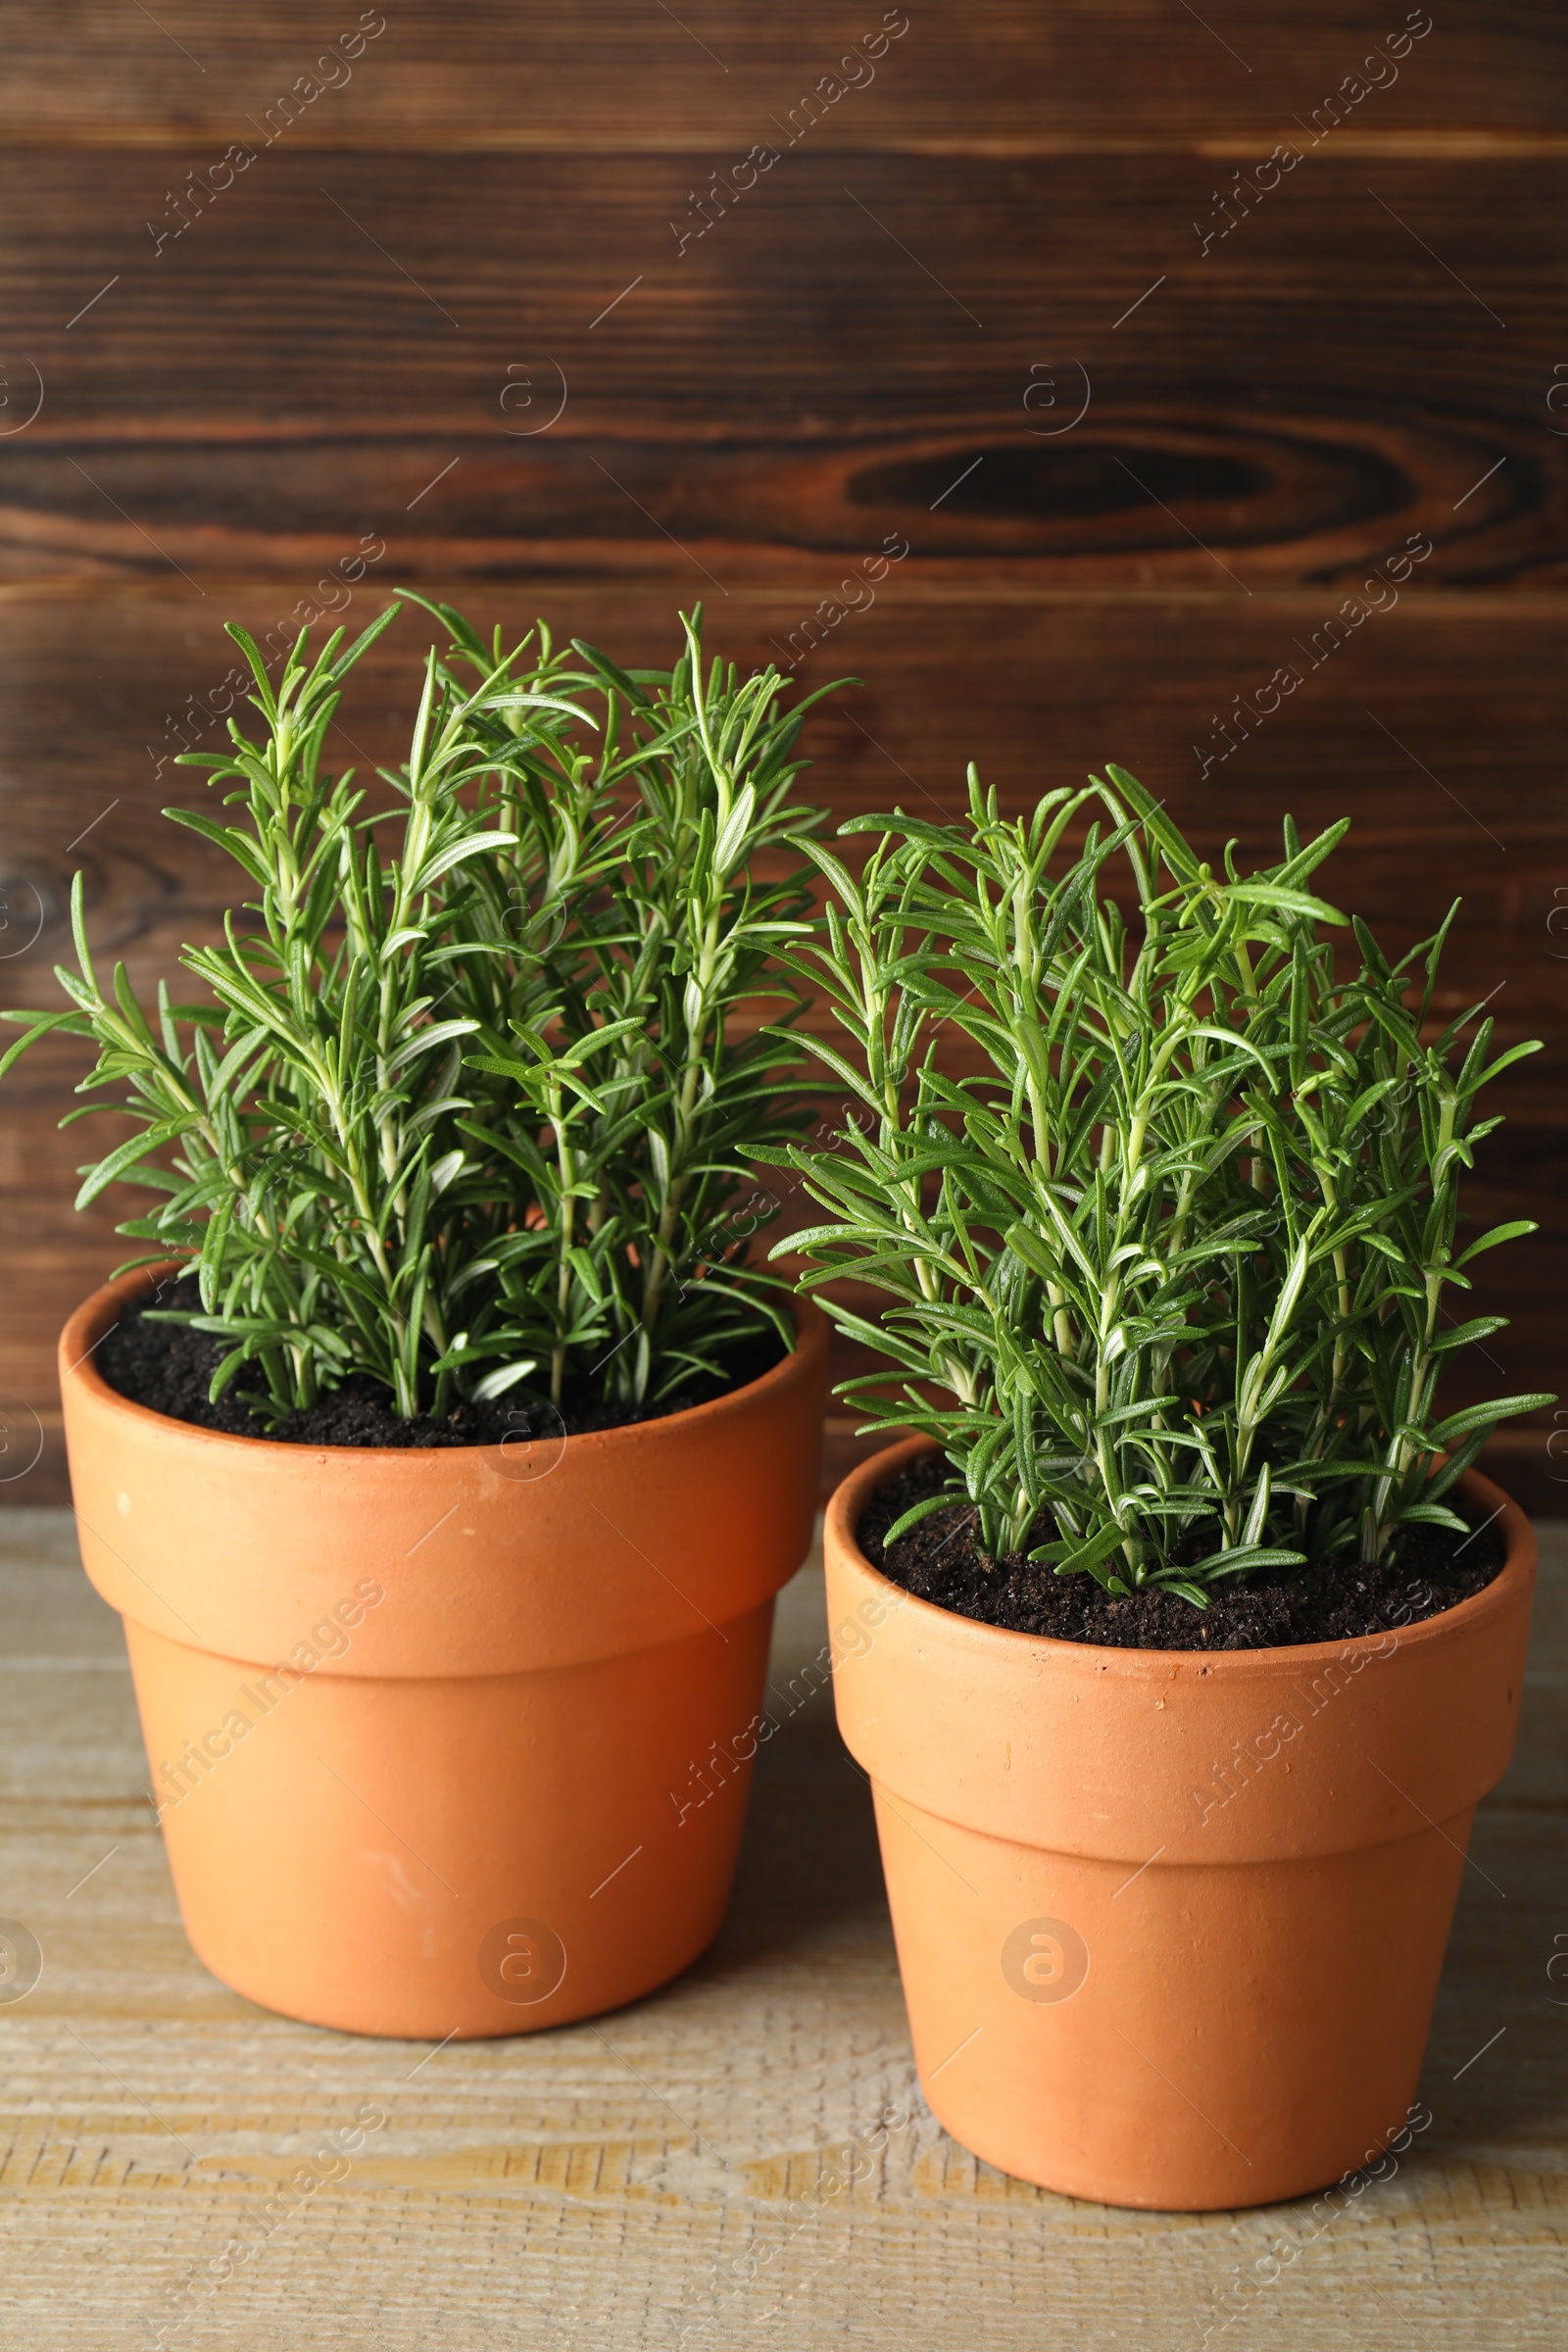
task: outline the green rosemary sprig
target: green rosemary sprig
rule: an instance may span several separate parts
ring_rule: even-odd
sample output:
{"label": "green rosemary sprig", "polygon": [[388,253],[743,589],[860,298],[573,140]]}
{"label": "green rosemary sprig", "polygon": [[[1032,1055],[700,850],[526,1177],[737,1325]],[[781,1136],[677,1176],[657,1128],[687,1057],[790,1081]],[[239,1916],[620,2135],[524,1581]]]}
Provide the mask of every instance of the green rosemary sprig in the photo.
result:
{"label": "green rosemary sprig", "polygon": [[66,1009],[8,1014],[26,1029],[0,1066],[54,1029],[93,1040],[99,1057],[78,1091],[134,1124],[131,1136],[82,1170],[81,1206],[118,1181],[152,1190],[158,1205],[120,1228],[148,1247],[131,1264],[186,1258],[199,1279],[200,1310],[163,1310],[227,1342],[212,1393],[236,1380],[273,1414],[303,1407],[352,1375],[374,1379],[405,1417],[525,1386],[559,1405],[597,1394],[636,1406],[716,1374],[739,1342],[793,1331],[776,1279],[745,1262],[752,1152],[795,1132],[785,1076],[801,991],[773,958],[808,929],[810,868],[773,869],[820,821],[792,798],[803,706],[783,710],[778,672],[703,671],[700,612],[671,671],[627,673],[586,645],[558,652],[543,626],[509,653],[437,606],[451,648],[429,655],[408,761],[379,775],[393,806],[372,810],[352,770],[334,779],[321,764],[342,683],[400,608],[395,605],[348,649],[339,630],[312,662],[302,634],[274,688],[259,649],[234,627],[253,673],[261,741],[232,720],[223,754],[183,756],[223,787],[228,822],[180,808],[165,811],[233,858],[251,895],[226,920],[222,945],[186,949],[180,959],[206,998],[142,1011],[122,963],[106,991],[91,959],[80,878],[72,897],[77,970],[58,969]]}
{"label": "green rosemary sprig", "polygon": [[[1497,1316],[1451,1322],[1445,1309],[1478,1253],[1532,1227],[1519,1220],[1458,1247],[1458,1176],[1494,1121],[1475,1117],[1480,1088],[1535,1046],[1523,1043],[1488,1061],[1494,1025],[1472,1010],[1426,1039],[1439,955],[1449,923],[1392,967],[1357,922],[1358,969],[1342,978],[1326,932],[1347,925],[1307,885],[1347,829],[1343,822],[1304,846],[1288,819],[1282,862],[1256,874],[1211,871],[1134,778],[1111,767],[1112,784],[1048,795],[1029,818],[1007,822],[970,770],[969,824],[947,829],[896,814],[842,827],[880,836],[858,877],[826,847],[812,847],[834,894],[825,937],[795,956],[826,995],[849,1049],[812,1048],[872,1115],[822,1152],[781,1149],[828,1218],[787,1244],[808,1257],[808,1290],[850,1274],[888,1298],[878,1321],[825,1298],[838,1325],[896,1368],[846,1383],[876,1428],[914,1427],[939,1443],[994,1557],[1026,1544],[1061,1574],[1088,1572],[1112,1593],[1162,1584],[1202,1605],[1214,1581],[1354,1549],[1371,1563],[1412,1523],[1462,1524],[1446,1498],[1496,1421],[1552,1399],[1529,1395],[1439,1416],[1436,1380],[1454,1350],[1502,1327]],[[1130,870],[1138,914],[1132,927],[1102,888],[1113,859]],[[944,1034],[966,1038],[980,1074],[952,1078],[938,1064]],[[1082,853],[1052,873],[1068,826],[1092,814]]]}
{"label": "green rosemary sprig", "polygon": [[[597,695],[603,729],[597,787],[617,811],[612,888],[579,916],[566,954],[553,957],[554,996],[541,1017],[493,1024],[470,1065],[513,1089],[514,1111],[486,1132],[522,1174],[538,1212],[529,1227],[504,1236],[464,1277],[498,1284],[503,1302],[490,1329],[455,1352],[466,1364],[506,1355],[523,1330],[549,1362],[551,1398],[594,1379],[614,1401],[637,1405],[720,1369],[725,1350],[771,1328],[792,1344],[781,1283],[746,1262],[746,1240],[759,1219],[736,1209],[755,1155],[789,1138],[802,1124],[787,1078],[800,1062],[791,1027],[804,1006],[800,986],[776,963],[780,950],[810,934],[811,868],[799,858],[822,816],[794,800],[795,746],[805,714],[829,687],[785,710],[775,668],[747,677],[715,662],[704,677],[701,610],[683,622],[687,650],[669,672],[627,671],[579,640],[572,694]],[[479,669],[486,651],[443,607],[457,658]],[[511,1384],[505,1359],[478,1384],[482,1395]]]}

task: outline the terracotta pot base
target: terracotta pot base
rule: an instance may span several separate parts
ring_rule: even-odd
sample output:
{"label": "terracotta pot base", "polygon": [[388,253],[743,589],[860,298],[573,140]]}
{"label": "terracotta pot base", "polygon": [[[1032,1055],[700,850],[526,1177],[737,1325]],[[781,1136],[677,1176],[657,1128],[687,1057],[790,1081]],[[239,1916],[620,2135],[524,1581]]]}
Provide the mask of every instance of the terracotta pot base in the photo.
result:
{"label": "terracotta pot base", "polygon": [[[690,1770],[714,1744],[727,1753],[759,1706],[774,1604],[770,1600],[726,1627],[655,1649],[533,1674],[466,1678],[456,1709],[450,1682],[313,1676],[266,1689],[268,1669],[192,1650],[127,1621],[126,1634],[149,1756],[172,1760],[235,1707],[260,1719],[206,1774],[186,1766],[186,1793],[163,1796],[161,1818],[186,1932],[200,1959],[222,1982],[265,2006],[315,2024],[373,2034],[434,2039],[511,2034],[556,2026],[624,2004],[679,1974],[710,1943],[724,1919],[752,1768],[735,1760],[707,1802]],[[585,1769],[584,1740],[604,1743]]]}
{"label": "terracotta pot base", "polygon": [[729,1898],[759,1721],[773,1601],[810,1544],[827,1366],[825,1319],[803,1309],[798,1349],[759,1380],[706,1405],[644,1424],[526,1445],[407,1450],[299,1446],[201,1430],[147,1410],[110,1391],[91,1361],[94,1345],[153,1277],[138,1274],[99,1292],[71,1321],[60,1346],[66,1426],[83,1564],[99,1592],[122,1614],[170,1864],[192,1945],[219,1978],[268,2008],[340,2030],[421,2039],[521,2034],[634,2000],[690,1965],[717,1932]]}
{"label": "terracotta pot base", "polygon": [[[877,1789],[877,1819],[920,2082],[932,2110],[953,2136],[1004,2172],[1072,2197],[1143,2208],[1202,2211],[1280,2201],[1319,2188],[1377,2156],[1405,2121],[1414,2094],[1471,1815],[1361,1854],[1249,1866],[1237,1913],[1219,1911],[1202,1868],[1147,1868],[1129,1885],[1130,1865],[1053,1854],[965,1831]],[[1355,2070],[1301,2068],[1302,2051],[1360,2050]],[[1392,1906],[1405,1924],[1399,1938],[1378,1941]]]}
{"label": "terracotta pot base", "polygon": [[880,1454],[840,1487],[826,1517],[828,1592],[840,1729],[872,1782],[892,1915],[921,2084],[937,2117],[967,2148],[1005,2173],[1074,2196],[1132,2207],[1200,2210],[1271,2202],[1315,2190],[1376,2158],[1408,2124],[1476,1801],[1502,1776],[1514,1742],[1530,1607],[1535,1541],[1521,1512],[1484,1480],[1470,1478],[1470,1497],[1504,1518],[1508,1559],[1492,1586],[1441,1616],[1348,1642],[1216,1653],[1098,1648],[988,1627],[918,1600],[869,1567],[854,1538],[865,1501],[918,1450],[917,1443]]}

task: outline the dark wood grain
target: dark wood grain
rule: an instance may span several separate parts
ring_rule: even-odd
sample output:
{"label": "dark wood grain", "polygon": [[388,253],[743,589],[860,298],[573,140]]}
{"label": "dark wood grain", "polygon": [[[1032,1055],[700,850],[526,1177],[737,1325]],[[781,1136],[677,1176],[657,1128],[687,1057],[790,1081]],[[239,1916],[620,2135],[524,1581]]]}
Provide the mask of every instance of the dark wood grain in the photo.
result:
{"label": "dark wood grain", "polygon": [[[816,726],[817,785],[840,816],[891,804],[955,810],[970,756],[1011,806],[1116,758],[1153,783],[1197,839],[1266,856],[1287,808],[1305,825],[1355,816],[1336,886],[1396,947],[1409,944],[1461,893],[1444,1005],[1490,998],[1504,1036],[1546,1035],[1552,1049],[1514,1073],[1477,1206],[1542,1218],[1536,1244],[1487,1260],[1490,1303],[1517,1318],[1501,1356],[1509,1386],[1559,1386],[1560,1192],[1568,841],[1559,784],[1568,544],[1568,43],[1545,0],[1458,0],[1336,124],[1324,102],[1407,11],[1164,0],[981,0],[962,11],[914,10],[864,84],[822,106],[799,103],[884,13],[821,0],[781,13],[690,4],[399,6],[309,103],[277,102],[361,12],[72,0],[43,12],[4,0],[0,200],[12,231],[0,260],[0,1002],[45,1001],[73,868],[85,871],[94,939],[147,983],[217,927],[231,888],[225,862],[157,813],[202,788],[172,756],[220,732],[237,616],[275,644],[331,608],[358,625],[405,579],[519,628],[536,612],[636,659],[668,658],[675,607],[706,598],[711,633],[739,658],[865,681]],[[109,1204],[73,1215],[77,1138],[55,1133],[81,1056],[51,1046],[0,1094],[0,1501],[63,1493],[50,1349],[66,1308],[122,1255]],[[421,632],[407,618],[358,679],[335,747],[363,766],[400,754]],[[1516,1484],[1558,1501],[1542,1431],[1510,1437]],[[33,1413],[47,1438],[37,1472],[6,1481]],[[1375,568],[1409,543],[1427,549],[1395,593]],[[735,168],[762,141],[778,154],[750,190]],[[1283,142],[1300,159],[1257,194]],[[1271,678],[1298,683],[1261,717]]]}
{"label": "dark wood grain", "polygon": [[[1318,9],[1215,0],[1198,16],[1167,0],[978,1],[961,9],[884,10],[880,0],[808,0],[783,12],[695,0],[673,13],[634,0],[585,10],[564,0],[519,7],[503,0],[447,9],[434,0],[366,11],[354,0],[331,12],[299,0],[249,12],[175,0],[135,21],[114,0],[58,0],[47,11],[8,0],[0,19],[8,64],[0,134],[25,143],[187,147],[197,164],[202,143],[257,136],[256,122],[326,55],[316,80],[336,85],[302,107],[287,140],[323,149],[387,143],[437,150],[675,147],[711,137],[717,166],[771,130],[825,75],[858,76],[864,85],[832,106],[812,136],[834,144],[1011,149],[1175,141],[1256,126],[1285,136],[1414,15],[1400,0]],[[1445,133],[1523,139],[1568,128],[1568,76],[1549,0],[1448,0],[1391,84],[1357,107],[1350,133],[1365,143]],[[875,64],[875,80],[840,63],[892,16],[910,27]],[[339,36],[380,16],[385,27],[350,62]]]}
{"label": "dark wood grain", "polygon": [[1561,391],[1568,265],[1555,224],[1568,199],[1568,162],[1389,162],[1377,170],[1332,154],[1311,161],[1204,256],[1193,220],[1207,216],[1214,173],[1202,158],[1140,157],[1107,173],[1085,160],[801,156],[677,258],[670,234],[690,174],[680,159],[277,155],[155,256],[145,220],[161,216],[167,166],[141,154],[0,156],[0,204],[30,222],[1,273],[7,416],[40,415],[0,438],[0,576],[244,576],[314,577],[370,531],[406,573],[613,575],[666,565],[672,538],[719,581],[804,576],[824,554],[853,562],[900,533],[915,565],[948,579],[1235,591],[1346,581],[1415,531],[1434,542],[1422,585],[1561,585],[1568,543],[1568,433],[1547,396]]}

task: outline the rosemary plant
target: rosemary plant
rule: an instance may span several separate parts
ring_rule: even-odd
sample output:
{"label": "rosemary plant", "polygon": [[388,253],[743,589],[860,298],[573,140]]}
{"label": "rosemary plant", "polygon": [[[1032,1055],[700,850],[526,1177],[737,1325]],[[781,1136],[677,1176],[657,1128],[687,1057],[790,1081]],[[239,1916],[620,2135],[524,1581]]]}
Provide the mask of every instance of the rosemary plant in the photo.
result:
{"label": "rosemary plant", "polygon": [[[333,780],[321,762],[342,681],[400,609],[396,604],[348,649],[339,630],[310,663],[304,632],[273,686],[262,654],[238,627],[266,737],[253,743],[235,719],[225,753],[183,757],[212,770],[238,821],[165,811],[231,856],[257,896],[226,918],[223,944],[182,952],[205,1001],[139,1005],[122,964],[105,990],[91,956],[79,875],[71,901],[77,971],[57,968],[68,1008],[8,1014],[26,1028],[0,1067],[53,1029],[94,1040],[84,1108],[129,1116],[134,1132],[83,1171],[78,1207],[121,1180],[160,1195],[156,1208],[119,1228],[149,1247],[131,1265],[185,1258],[198,1276],[200,1308],[163,1311],[227,1342],[211,1392],[236,1381],[270,1414],[301,1409],[351,1376],[368,1376],[405,1418],[528,1384],[558,1408],[599,1396],[638,1407],[724,1370],[739,1342],[792,1331],[776,1279],[746,1264],[748,1152],[795,1131],[777,1097],[800,990],[768,969],[777,945],[807,930],[809,868],[760,880],[752,864],[798,847],[819,819],[791,801],[803,709],[781,711],[778,673],[703,672],[699,611],[673,671],[626,673],[587,646],[558,654],[543,626],[510,654],[438,606],[452,647],[429,656],[408,762],[380,772],[394,806],[373,811],[352,770]],[[391,856],[376,835],[402,825]]]}
{"label": "rosemary plant", "polygon": [[[1282,862],[1256,874],[1214,873],[1135,779],[1112,766],[1112,785],[1050,794],[1027,819],[1004,821],[971,770],[968,826],[945,829],[896,813],[842,827],[880,835],[858,879],[824,846],[812,851],[835,892],[825,939],[795,953],[822,989],[852,1049],[812,1048],[870,1114],[822,1152],[779,1151],[831,1218],[782,1244],[808,1256],[807,1289],[850,1274],[888,1296],[879,1321],[826,1297],[835,1321],[897,1369],[845,1383],[878,1428],[910,1427],[934,1438],[954,1471],[948,1489],[904,1515],[889,1541],[957,1494],[969,1497],[988,1556],[1024,1548],[1061,1574],[1090,1573],[1111,1593],[1163,1585],[1203,1606],[1214,1581],[1354,1549],[1372,1564],[1415,1522],[1463,1527],[1446,1497],[1497,1420],[1552,1399],[1518,1396],[1439,1416],[1435,1387],[1453,1351],[1501,1328],[1495,1315],[1453,1321],[1446,1308],[1479,1253],[1533,1227],[1517,1220],[1458,1248],[1457,1178],[1494,1120],[1475,1116],[1480,1089],[1534,1046],[1522,1043],[1488,1062],[1494,1024],[1471,1011],[1426,1039],[1440,952],[1449,924],[1392,966],[1359,921],[1354,975],[1340,972],[1326,933],[1347,920],[1307,887],[1348,825],[1304,845],[1287,819]],[[944,1036],[966,1038],[978,1074],[947,1076],[937,1064]],[[1131,873],[1135,924],[1102,892],[1112,859]],[[1082,854],[1051,871],[1068,826],[1092,811]]]}
{"label": "rosemary plant", "polygon": [[[794,1342],[780,1283],[746,1262],[746,1240],[763,1219],[748,1159],[787,1140],[802,1123],[782,1074],[800,1058],[790,1028],[804,1006],[799,985],[775,964],[779,950],[810,933],[811,870],[800,855],[822,815],[794,802],[795,746],[806,712],[831,686],[784,710],[775,667],[745,677],[716,661],[704,678],[701,609],[683,623],[687,650],[670,671],[626,671],[578,639],[575,669],[546,648],[529,685],[571,697],[582,723],[553,734],[494,684],[495,656],[449,607],[434,608],[453,635],[449,659],[481,679],[475,724],[498,772],[518,779],[516,826],[532,842],[535,870],[592,865],[607,887],[574,901],[569,927],[530,945],[538,994],[520,1012],[498,1005],[468,1065],[502,1086],[511,1107],[461,1121],[470,1140],[514,1166],[531,1212],[461,1272],[457,1293],[487,1302],[446,1359],[465,1368],[491,1361],[474,1394],[494,1396],[517,1380],[520,1355],[547,1361],[551,1402],[596,1382],[612,1401],[635,1406],[719,1369],[724,1351],[772,1328],[787,1347]],[[601,712],[597,745],[585,740],[587,700]]]}

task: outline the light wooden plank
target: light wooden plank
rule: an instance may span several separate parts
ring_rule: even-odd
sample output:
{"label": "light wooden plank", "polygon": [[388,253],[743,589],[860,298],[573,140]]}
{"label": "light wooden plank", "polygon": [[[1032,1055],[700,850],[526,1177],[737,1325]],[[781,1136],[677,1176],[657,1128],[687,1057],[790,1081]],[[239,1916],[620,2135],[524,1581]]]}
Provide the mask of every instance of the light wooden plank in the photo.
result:
{"label": "light wooden plank", "polygon": [[[762,1750],[737,1898],[719,1942],[678,1984],[593,2027],[427,2052],[302,2027],[260,2011],[208,1979],[184,1944],[156,1831],[118,1629],[79,1575],[65,1515],[30,1511],[0,1518],[0,1843],[7,1911],[31,1925],[45,1950],[44,1980],[24,2002],[2,2009],[0,2217],[10,2328],[29,2352],[142,2347],[191,2265],[205,2271],[315,2141],[369,2100],[388,2116],[349,2173],[216,2292],[208,2320],[169,2340],[291,2352],[303,2340],[405,2352],[438,2341],[500,2351],[560,2341],[614,2351],[686,2344],[712,2352],[812,2352],[828,2341],[886,2352],[915,2344],[1183,2352],[1202,2341],[1203,2313],[1286,2239],[1298,2253],[1214,2340],[1233,2352],[1355,2352],[1384,2337],[1446,2352],[1555,2346],[1568,2210],[1568,2125],[1549,1960],[1568,1783],[1561,1733],[1568,1665],[1568,1524],[1544,1531],[1545,1566],[1518,1763],[1478,1820],[1474,1853],[1507,1899],[1467,1872],[1422,2092],[1436,2120],[1398,2174],[1315,2236],[1307,2203],[1238,2215],[1144,2216],[1072,2202],[1007,2180],[949,2141],[917,2100],[866,1795],[832,1731],[819,1570],[809,1565],[784,1597],[769,1681],[801,1701]],[[861,2181],[846,2187],[843,2151],[889,2101],[913,2099],[914,2121]]]}

